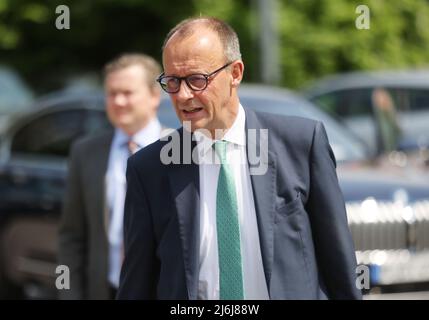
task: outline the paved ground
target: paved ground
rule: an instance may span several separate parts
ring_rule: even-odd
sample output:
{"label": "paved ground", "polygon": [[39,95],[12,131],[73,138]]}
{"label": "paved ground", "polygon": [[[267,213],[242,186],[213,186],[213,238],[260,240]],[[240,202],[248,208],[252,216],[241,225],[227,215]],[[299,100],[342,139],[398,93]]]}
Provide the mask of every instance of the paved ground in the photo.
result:
{"label": "paved ground", "polygon": [[429,300],[429,291],[426,291],[422,292],[413,292],[405,293],[383,294],[374,294],[366,295],[364,296],[364,300]]}

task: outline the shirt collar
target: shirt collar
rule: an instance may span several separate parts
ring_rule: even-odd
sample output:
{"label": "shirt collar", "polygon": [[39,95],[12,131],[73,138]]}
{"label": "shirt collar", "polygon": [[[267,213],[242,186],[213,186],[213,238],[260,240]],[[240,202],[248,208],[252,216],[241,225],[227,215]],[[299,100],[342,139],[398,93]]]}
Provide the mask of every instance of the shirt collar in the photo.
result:
{"label": "shirt collar", "polygon": [[131,139],[136,143],[142,148],[158,140],[160,136],[160,133],[162,128],[160,123],[158,119],[154,117],[144,128],[137,132],[131,137],[125,133],[122,129],[116,127],[114,137],[112,143],[115,146],[120,146],[125,145]]}
{"label": "shirt collar", "polygon": [[[233,144],[241,146],[246,146],[245,125],[245,113],[244,109],[241,104],[239,104],[237,116],[232,125],[226,132],[222,140],[226,141]],[[209,137],[200,132],[196,131],[194,134],[197,141],[197,147],[203,154],[209,150],[215,141]]]}
{"label": "shirt collar", "polygon": [[239,104],[238,113],[236,118],[233,124],[229,130],[227,131],[222,140],[235,144],[242,146],[246,145],[245,140],[246,142],[245,131],[245,112],[241,104]]}

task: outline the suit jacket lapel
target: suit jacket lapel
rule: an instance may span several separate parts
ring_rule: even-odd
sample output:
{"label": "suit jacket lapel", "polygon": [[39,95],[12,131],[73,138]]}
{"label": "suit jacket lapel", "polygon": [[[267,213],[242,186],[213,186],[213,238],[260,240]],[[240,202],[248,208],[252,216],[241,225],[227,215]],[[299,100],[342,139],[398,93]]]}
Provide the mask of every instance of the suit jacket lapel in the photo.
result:
{"label": "suit jacket lapel", "polygon": [[[189,164],[169,165],[170,172],[169,176],[173,199],[174,199],[177,211],[180,235],[182,242],[182,249],[184,261],[189,300],[193,300],[197,299],[199,266],[199,226],[200,222],[199,215],[200,202],[199,191],[199,169],[198,165],[193,163]],[[181,138],[181,145],[183,145],[183,134],[182,129],[179,131]],[[192,151],[196,143],[192,142]]]}
{"label": "suit jacket lapel", "polygon": [[95,185],[93,191],[95,194],[94,199],[99,199],[98,206],[99,206],[95,212],[99,212],[102,213],[102,217],[105,234],[107,239],[108,235],[109,221],[109,210],[106,197],[107,185],[106,178],[107,168],[110,151],[111,144],[113,137],[113,131],[109,131],[109,132],[102,136],[100,138],[99,142],[97,146],[98,148],[97,152],[93,152],[94,167],[92,180]]}
{"label": "suit jacket lapel", "polygon": [[[199,251],[199,226],[200,222],[199,215],[200,208],[199,185],[199,170],[198,165],[192,163],[184,165],[171,165],[169,178],[171,188],[177,211],[184,259],[186,278],[189,300],[197,299],[198,285]],[[248,156],[250,148],[255,148],[258,156],[260,152],[267,153],[266,157],[262,156],[263,163],[258,165],[267,166],[267,170],[265,174],[261,175],[251,175],[251,179],[256,211],[262,258],[268,290],[269,288],[273,259],[274,219],[275,189],[276,172],[275,153],[260,147],[260,143],[259,138],[255,140],[248,139],[246,144]],[[245,109],[246,113],[246,136],[249,129],[262,129],[255,112]],[[183,134],[182,129],[179,131],[181,138],[181,144],[183,144]],[[196,143],[192,141],[192,151]],[[248,167],[252,167],[251,162]]]}
{"label": "suit jacket lapel", "polygon": [[[258,165],[266,166],[267,170],[264,175],[251,174],[251,179],[257,218],[260,243],[264,269],[268,289],[269,290],[274,250],[273,238],[274,240],[274,225],[276,178],[276,158],[275,153],[261,146],[259,137],[259,133],[257,135],[257,139],[253,139],[249,138],[249,129],[255,129],[259,132],[260,129],[263,129],[260,124],[255,113],[251,110],[245,109],[246,115],[246,135],[247,139],[246,143],[248,160],[249,161],[249,150],[256,150],[256,155],[260,155],[261,161]],[[269,133],[266,146],[269,147]],[[252,168],[252,163],[249,162],[249,168]],[[266,157],[261,155],[265,153]]]}

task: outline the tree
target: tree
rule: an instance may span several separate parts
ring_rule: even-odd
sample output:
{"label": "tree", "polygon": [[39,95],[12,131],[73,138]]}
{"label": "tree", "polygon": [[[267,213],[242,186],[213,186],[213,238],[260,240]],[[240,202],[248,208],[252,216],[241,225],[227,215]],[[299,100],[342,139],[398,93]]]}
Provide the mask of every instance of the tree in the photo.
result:
{"label": "tree", "polygon": [[[245,81],[259,82],[258,25],[255,0],[184,0],[175,2],[166,0],[90,0],[0,0],[0,64],[9,64],[15,68],[40,92],[45,92],[62,86],[64,79],[72,75],[90,71],[98,73],[103,64],[114,56],[125,51],[144,51],[161,61],[161,45],[166,34],[177,22],[189,16],[208,15],[216,16],[229,22],[239,34],[243,57],[246,65]],[[357,6],[363,4],[361,0],[278,0],[277,24],[279,33],[281,81],[282,85],[294,88],[300,87],[311,80],[327,74],[352,70],[415,67],[427,65],[426,58],[429,47],[429,6],[427,0],[403,0],[394,2],[386,0],[368,0],[364,2],[370,10],[370,30],[358,30],[355,25]],[[59,30],[55,28],[56,10],[57,5],[67,5],[70,9],[70,30]]]}

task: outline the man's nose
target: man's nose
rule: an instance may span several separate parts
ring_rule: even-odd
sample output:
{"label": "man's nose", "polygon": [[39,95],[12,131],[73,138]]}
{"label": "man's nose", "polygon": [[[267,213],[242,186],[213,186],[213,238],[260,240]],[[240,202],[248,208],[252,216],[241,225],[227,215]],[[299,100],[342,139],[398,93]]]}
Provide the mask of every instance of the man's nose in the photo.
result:
{"label": "man's nose", "polygon": [[124,94],[123,94],[120,93],[115,95],[113,100],[116,106],[117,105],[122,105],[126,104],[126,98]]}
{"label": "man's nose", "polygon": [[190,89],[185,80],[182,80],[180,84],[179,90],[176,94],[176,98],[181,101],[185,101],[190,99],[193,98],[194,94],[194,91]]}

